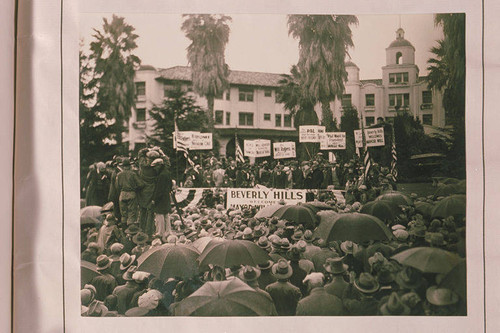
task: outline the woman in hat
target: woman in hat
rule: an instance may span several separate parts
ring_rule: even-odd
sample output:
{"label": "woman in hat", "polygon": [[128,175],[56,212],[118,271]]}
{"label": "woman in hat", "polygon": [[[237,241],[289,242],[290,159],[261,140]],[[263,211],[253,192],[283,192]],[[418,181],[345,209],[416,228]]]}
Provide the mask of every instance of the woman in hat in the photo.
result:
{"label": "woman in hat", "polygon": [[273,275],[274,275],[278,281],[267,286],[265,290],[269,293],[275,305],[278,315],[283,316],[295,316],[297,304],[302,295],[299,288],[287,281],[293,273],[292,269],[285,259],[280,259],[277,263],[273,265],[272,270]]}

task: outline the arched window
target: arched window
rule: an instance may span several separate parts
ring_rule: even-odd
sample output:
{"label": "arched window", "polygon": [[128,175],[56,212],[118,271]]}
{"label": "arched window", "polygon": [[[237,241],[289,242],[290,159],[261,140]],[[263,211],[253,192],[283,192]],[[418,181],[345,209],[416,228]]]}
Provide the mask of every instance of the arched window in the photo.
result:
{"label": "arched window", "polygon": [[397,52],[396,55],[396,64],[402,64],[402,54],[401,52]]}

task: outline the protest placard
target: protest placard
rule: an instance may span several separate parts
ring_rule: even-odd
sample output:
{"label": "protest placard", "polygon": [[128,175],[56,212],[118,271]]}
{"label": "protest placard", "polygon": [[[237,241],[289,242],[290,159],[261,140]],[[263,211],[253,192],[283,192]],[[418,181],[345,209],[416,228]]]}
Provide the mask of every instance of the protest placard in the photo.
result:
{"label": "protest placard", "polygon": [[321,137],[325,132],[325,126],[312,125],[308,125],[306,126],[299,126],[299,142],[320,142],[321,138]]}
{"label": "protest placard", "polygon": [[[365,129],[365,135],[366,145],[367,147],[384,146],[385,144],[384,132],[384,128],[380,127],[380,128]],[[356,130],[354,131],[356,147],[358,148],[362,148],[363,144],[361,130]]]}
{"label": "protest placard", "polygon": [[345,132],[325,132],[320,142],[320,149],[323,150],[341,150],[346,149],[346,136]]}
{"label": "protest placard", "polygon": [[193,150],[209,150],[213,149],[213,146],[212,133],[204,133],[194,132],[192,136],[191,144],[190,149]]}
{"label": "protest placard", "polygon": [[296,151],[295,142],[278,142],[273,144],[273,155],[274,159],[293,158],[297,157],[296,156]]}

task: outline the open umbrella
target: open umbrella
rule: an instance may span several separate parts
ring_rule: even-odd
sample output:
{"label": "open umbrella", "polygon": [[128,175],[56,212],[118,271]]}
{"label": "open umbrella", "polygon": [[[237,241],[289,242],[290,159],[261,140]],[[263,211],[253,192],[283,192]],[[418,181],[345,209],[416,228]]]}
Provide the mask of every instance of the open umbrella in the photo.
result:
{"label": "open umbrella", "polygon": [[376,201],[381,200],[383,200],[390,201],[399,206],[403,205],[407,206],[411,206],[413,205],[413,201],[408,197],[402,193],[397,191],[388,191],[384,192],[375,199]]}
{"label": "open umbrella", "polygon": [[195,240],[192,244],[192,246],[198,250],[201,254],[203,252],[205,248],[212,246],[217,243],[224,241],[225,239],[218,237],[213,237],[207,236],[205,237],[201,237]]}
{"label": "open umbrella", "polygon": [[80,216],[83,217],[87,217],[98,218],[101,214],[101,206],[86,206],[80,210]]}
{"label": "open umbrella", "polygon": [[207,282],[191,295],[175,305],[173,311],[175,316],[269,316],[275,314],[274,306],[271,298],[265,296],[265,294],[257,292],[239,279],[236,278],[231,280]]}
{"label": "open umbrella", "polygon": [[169,278],[174,277],[187,278],[195,276],[198,272],[198,266],[196,260],[198,258],[199,254],[196,249],[190,246],[181,244],[171,244],[167,243],[149,250],[141,255],[138,259],[138,270],[148,272],[165,281]]}
{"label": "open umbrella", "polygon": [[397,216],[401,211],[399,207],[391,201],[383,200],[376,201],[372,201],[367,203],[363,205],[360,211],[361,213],[371,215],[376,217],[385,222],[390,221],[394,221]]}
{"label": "open umbrella", "polygon": [[301,205],[285,205],[278,209],[273,215],[278,218],[286,220],[295,224],[302,224],[304,227],[312,229],[316,226],[317,220],[315,216],[315,212],[308,208]]}
{"label": "open umbrella", "polygon": [[427,218],[431,216],[432,210],[434,207],[435,206],[429,203],[425,202],[418,201],[420,202],[415,202],[415,211],[421,214],[425,217],[427,217]]}
{"label": "open umbrella", "polygon": [[435,198],[443,196],[445,197],[454,194],[464,194],[466,193],[466,189],[464,185],[454,184],[448,184],[446,185],[440,185],[435,192],[434,195]]}
{"label": "open umbrella", "polygon": [[358,243],[370,240],[388,240],[392,238],[392,233],[382,221],[376,217],[367,214],[353,213],[346,214],[339,214],[336,218],[328,219],[323,219],[314,234],[328,243],[333,240],[337,240],[344,241],[349,240]]}
{"label": "open umbrella", "polygon": [[256,218],[260,218],[271,217],[276,211],[284,206],[284,204],[273,204],[275,205],[270,205],[263,208],[256,213],[254,217]]}
{"label": "open umbrella", "polygon": [[401,252],[391,257],[403,265],[404,265],[416,268],[425,273],[448,273],[461,259],[459,256],[453,253],[439,248],[431,247],[416,247]]}
{"label": "open umbrella", "polygon": [[82,216],[81,215],[80,220],[81,227],[87,227],[87,226],[91,227],[95,226],[100,223],[96,218],[89,216]]}
{"label": "open umbrella", "polygon": [[209,264],[217,265],[221,267],[228,268],[239,265],[248,265],[256,267],[259,263],[262,264],[271,259],[266,251],[262,249],[256,244],[250,241],[244,240],[225,240],[227,241],[217,243],[210,247],[206,247],[199,257],[198,260],[201,268],[203,269],[207,268]]}
{"label": "open umbrella", "polygon": [[465,216],[466,210],[466,195],[458,194],[456,195],[452,195],[445,198],[437,202],[431,213],[431,218],[445,218],[451,216]]}
{"label": "open umbrella", "polygon": [[466,259],[462,259],[447,273],[439,276],[438,286],[447,288],[452,290],[456,292],[462,299],[466,299]]}
{"label": "open umbrella", "polygon": [[94,264],[90,262],[83,260],[81,262],[81,288],[83,288],[85,284],[86,284],[90,283],[93,278],[97,276],[101,275],[101,273],[97,271],[97,266]]}

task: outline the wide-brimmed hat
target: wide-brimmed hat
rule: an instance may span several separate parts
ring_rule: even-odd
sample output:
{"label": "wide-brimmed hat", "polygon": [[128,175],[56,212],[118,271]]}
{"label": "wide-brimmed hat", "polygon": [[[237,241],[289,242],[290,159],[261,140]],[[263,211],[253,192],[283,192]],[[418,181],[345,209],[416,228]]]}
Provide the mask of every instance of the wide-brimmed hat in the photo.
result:
{"label": "wide-brimmed hat", "polygon": [[271,247],[271,243],[268,240],[266,236],[261,236],[258,241],[257,244],[259,247],[265,250],[269,249]]}
{"label": "wide-brimmed hat", "polygon": [[136,257],[135,255],[130,255],[127,253],[125,253],[120,256],[120,270],[125,270],[129,268],[133,263],[135,261]]}
{"label": "wide-brimmed hat", "polygon": [[288,239],[286,238],[282,238],[280,243],[279,248],[284,251],[288,251],[291,247],[291,245]]}
{"label": "wide-brimmed hat", "polygon": [[96,260],[97,268],[95,268],[99,271],[104,270],[111,266],[111,262],[112,263],[108,256],[103,254],[103,255],[98,256]]}
{"label": "wide-brimmed hat", "polygon": [[267,236],[269,233],[269,229],[262,225],[257,225],[253,230],[253,237],[255,238],[259,238],[263,236]]}
{"label": "wide-brimmed hat", "polygon": [[303,231],[299,229],[300,230],[296,230],[291,237],[291,239],[295,241],[300,241],[298,240],[302,239],[303,235],[304,235]]}
{"label": "wide-brimmed hat", "polygon": [[239,272],[239,278],[244,281],[248,282],[257,280],[260,277],[261,273],[260,269],[247,265],[246,264]]}
{"label": "wide-brimmed hat", "polygon": [[272,270],[272,274],[278,279],[288,279],[293,273],[293,271],[291,267],[288,262],[284,259],[280,259],[277,263],[273,265]]}
{"label": "wide-brimmed hat", "polygon": [[450,289],[446,288],[439,288],[436,286],[432,286],[427,289],[426,294],[426,298],[431,304],[440,306],[451,305],[457,303],[460,297],[455,292]]}
{"label": "wide-brimmed hat", "polygon": [[405,241],[408,239],[409,235],[408,231],[407,231],[403,229],[398,229],[393,231],[393,234],[398,241]]}
{"label": "wide-brimmed hat", "polygon": [[134,235],[141,231],[141,229],[135,224],[131,224],[125,231],[126,234]]}
{"label": "wide-brimmed hat", "polygon": [[359,290],[361,292],[367,294],[371,294],[377,292],[379,288],[379,284],[377,280],[369,273],[362,272],[359,277],[354,280],[354,284],[355,288]]}
{"label": "wide-brimmed hat", "polygon": [[400,224],[395,224],[397,225],[393,225],[391,228],[393,231],[403,229],[401,230],[406,230],[406,227]]}
{"label": "wide-brimmed hat", "polygon": [[281,238],[278,236],[274,234],[270,236],[269,235],[268,240],[272,242],[271,243],[274,249],[275,248],[280,248],[281,242]]}
{"label": "wide-brimmed hat", "polygon": [[139,232],[133,236],[132,240],[135,244],[140,245],[145,244],[148,240],[149,238],[147,234],[143,232]]}
{"label": "wide-brimmed hat", "polygon": [[219,221],[218,219],[214,225],[214,228],[220,229],[224,229],[226,226],[226,225],[223,221],[219,219]]}
{"label": "wide-brimmed hat", "polygon": [[271,268],[274,264],[275,263],[271,260],[266,261],[268,262],[258,264],[258,268],[261,270],[267,270]]}
{"label": "wide-brimmed hat", "polygon": [[303,239],[307,242],[309,242],[313,240],[314,239],[313,234],[314,233],[310,230],[306,230],[303,235]]}
{"label": "wide-brimmed hat", "polygon": [[132,281],[133,279],[133,275],[137,270],[137,266],[133,265],[132,264],[122,276],[122,278],[126,281]]}
{"label": "wide-brimmed hat", "polygon": [[118,254],[124,249],[124,245],[120,243],[113,243],[110,247],[110,252],[114,254]]}
{"label": "wide-brimmed hat", "polygon": [[241,237],[245,240],[249,240],[253,239],[253,233],[251,228],[250,227],[246,227],[243,231],[243,237]]}
{"label": "wide-brimmed hat", "polygon": [[421,273],[418,270],[408,266],[406,266],[397,274],[395,279],[399,286],[406,289],[415,289],[422,285],[423,282]]}
{"label": "wide-brimmed hat", "polygon": [[385,303],[380,307],[380,311],[382,315],[409,315],[411,311],[409,307],[402,302],[396,292],[392,292],[388,299],[386,303]]}
{"label": "wide-brimmed hat", "polygon": [[357,244],[351,241],[345,241],[341,243],[340,247],[343,252],[347,254],[353,254],[353,252],[357,250],[358,246]]}
{"label": "wide-brimmed hat", "polygon": [[296,244],[296,245],[300,252],[305,252],[307,247],[307,243],[303,240],[299,240]]}
{"label": "wide-brimmed hat", "polygon": [[151,275],[151,273],[142,271],[137,271],[133,273],[132,277],[135,282],[140,283],[146,283]]}
{"label": "wide-brimmed hat", "polygon": [[347,271],[348,267],[348,265],[343,263],[341,256],[336,258],[327,258],[325,264],[322,266],[324,267],[326,272],[334,274],[342,274]]}

